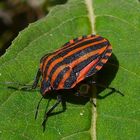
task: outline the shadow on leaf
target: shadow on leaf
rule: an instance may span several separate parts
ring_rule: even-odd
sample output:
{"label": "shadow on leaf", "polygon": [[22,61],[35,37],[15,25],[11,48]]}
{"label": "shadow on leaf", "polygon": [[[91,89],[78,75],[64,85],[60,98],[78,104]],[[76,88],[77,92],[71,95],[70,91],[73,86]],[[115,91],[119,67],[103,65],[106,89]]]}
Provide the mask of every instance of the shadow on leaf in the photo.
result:
{"label": "shadow on leaf", "polygon": [[[114,54],[112,54],[112,55],[108,61],[103,67],[97,74],[97,83],[99,83],[99,85],[104,85],[102,86],[97,86],[97,98],[99,99],[103,99],[109,96],[114,93],[118,93],[123,96],[123,93],[114,87],[111,87],[109,86],[115,77],[117,73],[119,66],[119,62]],[[102,91],[106,89],[107,88],[109,88],[111,91],[107,94],[103,96],[101,96]]]}

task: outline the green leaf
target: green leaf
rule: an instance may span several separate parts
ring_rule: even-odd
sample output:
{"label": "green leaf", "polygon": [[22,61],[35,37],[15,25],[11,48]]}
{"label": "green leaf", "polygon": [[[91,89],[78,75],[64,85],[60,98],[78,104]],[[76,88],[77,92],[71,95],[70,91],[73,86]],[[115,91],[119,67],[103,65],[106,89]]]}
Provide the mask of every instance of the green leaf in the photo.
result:
{"label": "green leaf", "polygon": [[[96,33],[109,39],[113,47],[113,55],[107,65],[99,73],[97,79],[101,82],[110,86],[122,92],[126,96],[122,97],[119,93],[109,94],[111,90],[107,89],[98,91],[99,95],[94,101],[97,102],[97,107],[92,106],[89,102],[82,101],[82,99],[66,94],[68,98],[66,111],[62,113],[49,117],[46,126],[46,131],[43,133],[41,124],[46,106],[48,100],[43,100],[40,106],[38,118],[35,122],[34,118],[35,108],[41,96],[38,91],[29,92],[27,91],[20,91],[6,88],[6,86],[0,86],[0,139],[5,140],[23,140],[29,139],[40,140],[60,140],[58,139],[67,140],[91,140],[89,139],[98,140],[107,139],[112,140],[131,139],[136,140],[140,139],[139,133],[140,129],[140,115],[139,110],[140,106],[139,102],[140,82],[140,66],[139,62],[140,58],[139,42],[140,30],[140,4],[138,1],[128,0],[126,1],[122,0],[118,1],[112,0],[93,0],[70,0],[64,5],[53,7],[48,16],[34,23],[30,24],[28,28],[19,33],[18,37],[13,42],[11,46],[0,61],[0,82],[15,82],[23,84],[32,83],[39,65],[39,61],[42,56],[59,48],[66,42],[74,38],[85,34]],[[61,111],[62,108],[60,104],[56,109],[55,112]],[[55,103],[56,99],[52,99],[50,105],[50,106]]]}

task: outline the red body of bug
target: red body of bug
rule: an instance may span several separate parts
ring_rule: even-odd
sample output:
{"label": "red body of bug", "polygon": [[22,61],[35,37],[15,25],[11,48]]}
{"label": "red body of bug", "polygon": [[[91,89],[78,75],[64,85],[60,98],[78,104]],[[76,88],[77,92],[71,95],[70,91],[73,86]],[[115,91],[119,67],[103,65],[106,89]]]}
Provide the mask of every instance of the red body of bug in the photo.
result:
{"label": "red body of bug", "polygon": [[84,36],[71,40],[65,44],[64,43],[63,47],[56,51],[50,54],[44,56],[41,60],[40,67],[40,71],[42,75],[41,88],[41,92],[44,96],[48,91],[53,90],[66,89],[70,89],[72,88],[81,81],[90,76],[91,76],[101,69],[102,67],[107,61],[112,52],[112,48],[108,40],[98,35],[87,35],[89,36]]}
{"label": "red body of bug", "polygon": [[[98,35],[96,35],[90,34],[92,35],[82,36],[71,40],[65,44],[59,49],[52,53],[46,55],[41,58],[40,63],[40,67],[37,74],[36,78],[34,82],[33,87],[34,88],[36,87],[39,80],[39,77],[42,76],[41,85],[41,93],[43,97],[52,90],[69,89],[73,88],[80,82],[86,78],[91,76],[93,75],[102,68],[105,63],[106,63],[112,52],[112,48],[108,40]],[[59,102],[61,102],[61,98],[59,96],[56,104],[47,112],[46,116],[56,107]]]}

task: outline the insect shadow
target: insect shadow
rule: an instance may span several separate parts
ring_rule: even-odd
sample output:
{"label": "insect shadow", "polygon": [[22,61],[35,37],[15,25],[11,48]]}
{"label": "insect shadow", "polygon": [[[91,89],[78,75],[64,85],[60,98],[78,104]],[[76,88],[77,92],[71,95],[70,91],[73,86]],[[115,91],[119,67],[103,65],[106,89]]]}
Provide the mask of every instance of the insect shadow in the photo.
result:
{"label": "insect shadow", "polygon": [[[113,80],[116,76],[119,66],[119,61],[118,61],[116,56],[113,53],[112,55],[109,59],[108,61],[103,67],[100,71],[99,70],[97,74],[97,78],[96,80],[99,85],[100,85],[102,86],[97,86],[97,98],[99,99],[103,99],[114,93],[118,93],[123,96],[125,95],[120,91],[114,87],[111,87],[109,86]],[[109,88],[111,91],[105,95],[103,96],[101,95],[102,91],[106,89],[107,88]]]}

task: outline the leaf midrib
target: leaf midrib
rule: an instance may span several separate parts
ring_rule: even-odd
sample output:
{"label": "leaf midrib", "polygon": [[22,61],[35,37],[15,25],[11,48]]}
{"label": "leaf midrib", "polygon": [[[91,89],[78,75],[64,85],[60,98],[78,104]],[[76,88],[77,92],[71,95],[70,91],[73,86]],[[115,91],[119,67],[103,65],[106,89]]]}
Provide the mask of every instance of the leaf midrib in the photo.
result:
{"label": "leaf midrib", "polygon": [[[95,25],[95,17],[93,5],[92,0],[85,0],[86,6],[87,7],[89,20],[91,24],[91,27],[92,31],[90,31],[94,34],[96,34]],[[92,106],[91,110],[92,109],[91,124],[90,132],[92,140],[96,140],[97,138],[96,129],[97,115],[97,106],[96,108],[93,104]],[[97,104],[96,94],[93,99],[94,104]]]}

